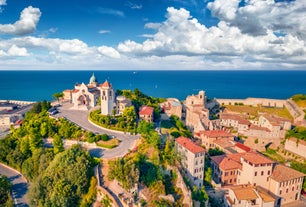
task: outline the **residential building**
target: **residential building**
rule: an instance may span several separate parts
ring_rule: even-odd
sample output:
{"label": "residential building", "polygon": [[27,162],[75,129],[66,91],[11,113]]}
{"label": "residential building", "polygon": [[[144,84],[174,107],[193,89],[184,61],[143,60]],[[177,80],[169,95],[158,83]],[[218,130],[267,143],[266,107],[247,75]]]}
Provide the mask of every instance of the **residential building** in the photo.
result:
{"label": "residential building", "polygon": [[191,140],[188,138],[184,137],[180,137],[175,140],[175,144],[177,153],[181,156],[181,163],[184,170],[186,174],[190,180],[192,184],[202,188],[203,184],[204,172],[205,152],[205,149],[196,144]]}
{"label": "residential building", "polygon": [[168,98],[166,102],[160,104],[160,106],[164,112],[167,116],[167,117],[171,117],[169,116],[174,115],[180,118],[181,120],[182,116],[182,105],[178,99],[174,98]]}
{"label": "residential building", "polygon": [[132,104],[131,100],[130,100],[123,96],[117,96],[116,99],[116,114],[121,114],[119,115],[123,114],[124,110],[129,107],[133,105]]}
{"label": "residential building", "polygon": [[272,174],[269,178],[269,185],[268,187],[269,191],[276,195],[280,197],[282,197],[282,199],[281,203],[284,204],[292,202],[300,199],[301,192],[304,178],[305,174],[302,173],[293,169],[280,164],[277,164],[273,170]]}
{"label": "residential building", "polygon": [[232,186],[228,188],[228,194],[225,194],[224,199],[224,201],[225,207],[250,207],[248,206],[257,207],[274,207],[277,199],[277,197],[273,196],[263,189],[258,187],[255,187],[251,185],[239,185],[237,186]]}
{"label": "residential building", "polygon": [[292,138],[286,139],[285,146],[285,150],[289,151],[290,152],[300,156],[306,158],[306,141],[302,140],[303,139],[298,139],[294,137],[290,137]]}
{"label": "residential building", "polygon": [[221,185],[233,185],[237,184],[238,171],[242,168],[242,164],[240,162],[240,154],[223,154],[225,155],[212,156],[211,159],[211,164],[213,172],[213,180],[217,183],[221,183]]}
{"label": "residential building", "polygon": [[139,116],[140,120],[144,120],[148,122],[153,122],[154,114],[154,109],[153,107],[142,105],[144,106],[140,107],[139,112]]}
{"label": "residential building", "polygon": [[201,131],[198,133],[199,139],[200,137],[203,146],[205,146],[206,150],[210,149],[211,148],[215,148],[216,146],[215,141],[221,139],[235,140],[234,139],[234,135],[231,134],[225,131],[221,130],[211,130],[207,131]]}
{"label": "residential building", "polygon": [[220,114],[220,125],[224,127],[228,127],[231,128],[231,127],[239,133],[240,133],[244,134],[249,128],[250,123],[248,120],[241,116],[237,114],[221,113]]}

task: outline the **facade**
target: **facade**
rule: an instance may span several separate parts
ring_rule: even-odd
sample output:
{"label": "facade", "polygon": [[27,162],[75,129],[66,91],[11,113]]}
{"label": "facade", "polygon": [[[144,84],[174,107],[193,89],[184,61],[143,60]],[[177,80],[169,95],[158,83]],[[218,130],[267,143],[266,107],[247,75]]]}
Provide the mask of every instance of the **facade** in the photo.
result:
{"label": "facade", "polygon": [[106,80],[103,84],[99,85],[99,87],[101,95],[101,114],[104,115],[108,115],[112,114],[115,106],[115,93],[113,88],[111,84]]}
{"label": "facade", "polygon": [[178,99],[174,98],[168,98],[167,101],[161,104],[160,105],[164,112],[167,116],[167,117],[171,117],[169,116],[174,115],[180,118],[181,120],[182,116],[182,105]]}
{"label": "facade", "polygon": [[302,191],[302,186],[305,174],[302,173],[290,168],[280,164],[277,164],[274,169],[272,174],[269,179],[269,191],[276,195],[280,197],[282,197],[282,199],[281,203],[284,204],[292,202],[300,199],[301,189]]}
{"label": "facade", "polygon": [[286,150],[293,153],[305,158],[306,160],[306,141],[300,139],[294,138],[296,137],[292,137],[288,139],[286,139],[285,146],[285,150]]}
{"label": "facade", "polygon": [[181,157],[181,163],[185,172],[192,183],[194,185],[201,187],[203,186],[204,170],[205,154],[205,150],[201,147],[196,144],[188,138],[184,137],[180,137],[175,140],[175,145],[177,153],[179,153]]}
{"label": "facade", "polygon": [[139,116],[140,120],[144,120],[148,122],[153,122],[154,114],[154,108],[149,106],[144,106],[146,105],[142,106],[139,110]]}
{"label": "facade", "polygon": [[257,207],[274,207],[275,205],[276,197],[271,195],[263,189],[249,185],[241,185],[237,186],[232,186],[228,188],[228,193],[224,198],[224,202],[226,207],[250,207],[248,206]]}
{"label": "facade", "polygon": [[240,133],[244,134],[249,128],[250,122],[241,116],[237,114],[221,113],[220,116],[220,125],[224,127],[231,127],[235,129],[239,133]]}
{"label": "facade", "polygon": [[96,106],[100,97],[100,91],[97,85],[97,81],[94,75],[95,74],[93,74],[90,79],[89,83],[87,84],[81,83],[83,84],[77,84],[75,85],[73,90],[64,90],[63,92],[65,101],[69,101],[73,104],[73,108],[76,109],[82,109],[87,110]]}
{"label": "facade", "polygon": [[12,125],[16,123],[15,122],[23,118],[22,117],[22,116],[18,114],[3,114],[1,115],[0,116],[0,128],[8,128]]}
{"label": "facade", "polygon": [[123,114],[124,110],[129,107],[133,105],[132,104],[131,100],[130,100],[123,96],[117,96],[116,99],[116,114],[121,114],[119,115]]}
{"label": "facade", "polygon": [[209,119],[209,110],[208,110],[205,105],[206,101],[205,91],[201,91],[196,95],[192,95],[187,97],[185,102],[186,114],[186,126],[188,126],[190,130],[196,133],[205,130],[211,129],[210,126],[211,126],[211,122]]}

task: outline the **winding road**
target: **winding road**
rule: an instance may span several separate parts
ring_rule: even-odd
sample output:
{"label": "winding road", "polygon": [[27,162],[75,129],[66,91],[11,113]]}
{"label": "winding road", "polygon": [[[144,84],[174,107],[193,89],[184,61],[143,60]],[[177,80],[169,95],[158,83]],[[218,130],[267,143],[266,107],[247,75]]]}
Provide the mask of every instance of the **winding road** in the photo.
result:
{"label": "winding road", "polygon": [[89,153],[94,157],[105,158],[112,158],[121,157],[125,155],[130,150],[134,148],[136,140],[140,137],[136,135],[131,135],[116,131],[110,130],[97,126],[93,124],[88,121],[88,116],[91,111],[85,110],[75,110],[71,109],[72,105],[67,103],[62,106],[58,108],[59,113],[53,116],[57,118],[63,117],[79,126],[84,129],[92,132],[96,134],[107,134],[113,136],[117,138],[121,141],[118,147],[111,149],[106,149],[99,147],[94,147],[88,148]]}
{"label": "winding road", "polygon": [[1,175],[5,175],[10,181],[13,185],[12,190],[12,195],[14,202],[14,206],[19,207],[28,207],[26,194],[28,190],[28,184],[26,180],[21,174],[21,173],[1,163],[0,164],[0,173]]}

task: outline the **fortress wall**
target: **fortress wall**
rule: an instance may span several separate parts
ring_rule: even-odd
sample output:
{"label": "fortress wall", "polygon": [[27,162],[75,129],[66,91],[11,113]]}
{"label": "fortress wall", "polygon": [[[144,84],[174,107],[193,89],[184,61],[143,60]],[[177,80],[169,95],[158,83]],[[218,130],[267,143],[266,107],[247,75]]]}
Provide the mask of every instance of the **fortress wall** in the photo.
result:
{"label": "fortress wall", "polygon": [[0,100],[0,102],[7,102],[12,104],[25,105],[29,105],[34,103],[36,102],[26,101],[12,100]]}
{"label": "fortress wall", "polygon": [[260,104],[260,105],[268,107],[275,107],[282,108],[285,106],[286,100],[273,99],[259,98],[248,98],[246,99],[216,99],[219,104],[222,105],[233,105],[236,103],[241,103],[245,105],[249,105],[256,106]]}

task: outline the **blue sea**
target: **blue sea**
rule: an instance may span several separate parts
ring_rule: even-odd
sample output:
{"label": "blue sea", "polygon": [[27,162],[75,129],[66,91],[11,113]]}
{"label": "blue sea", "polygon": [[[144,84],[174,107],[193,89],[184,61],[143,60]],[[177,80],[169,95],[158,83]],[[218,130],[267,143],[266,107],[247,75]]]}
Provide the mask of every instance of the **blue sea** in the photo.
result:
{"label": "blue sea", "polygon": [[210,98],[236,98],[259,97],[282,99],[286,99],[295,94],[301,93],[306,94],[306,71],[0,71],[0,100],[25,100],[30,101],[53,100],[52,94],[56,92],[60,92],[66,89],[73,89],[76,83],[88,83],[93,72],[100,83],[109,80],[115,89],[133,89],[137,88],[149,96],[160,97],[174,97],[183,100],[189,95],[193,94],[197,94],[199,90],[206,90],[206,95]]}

